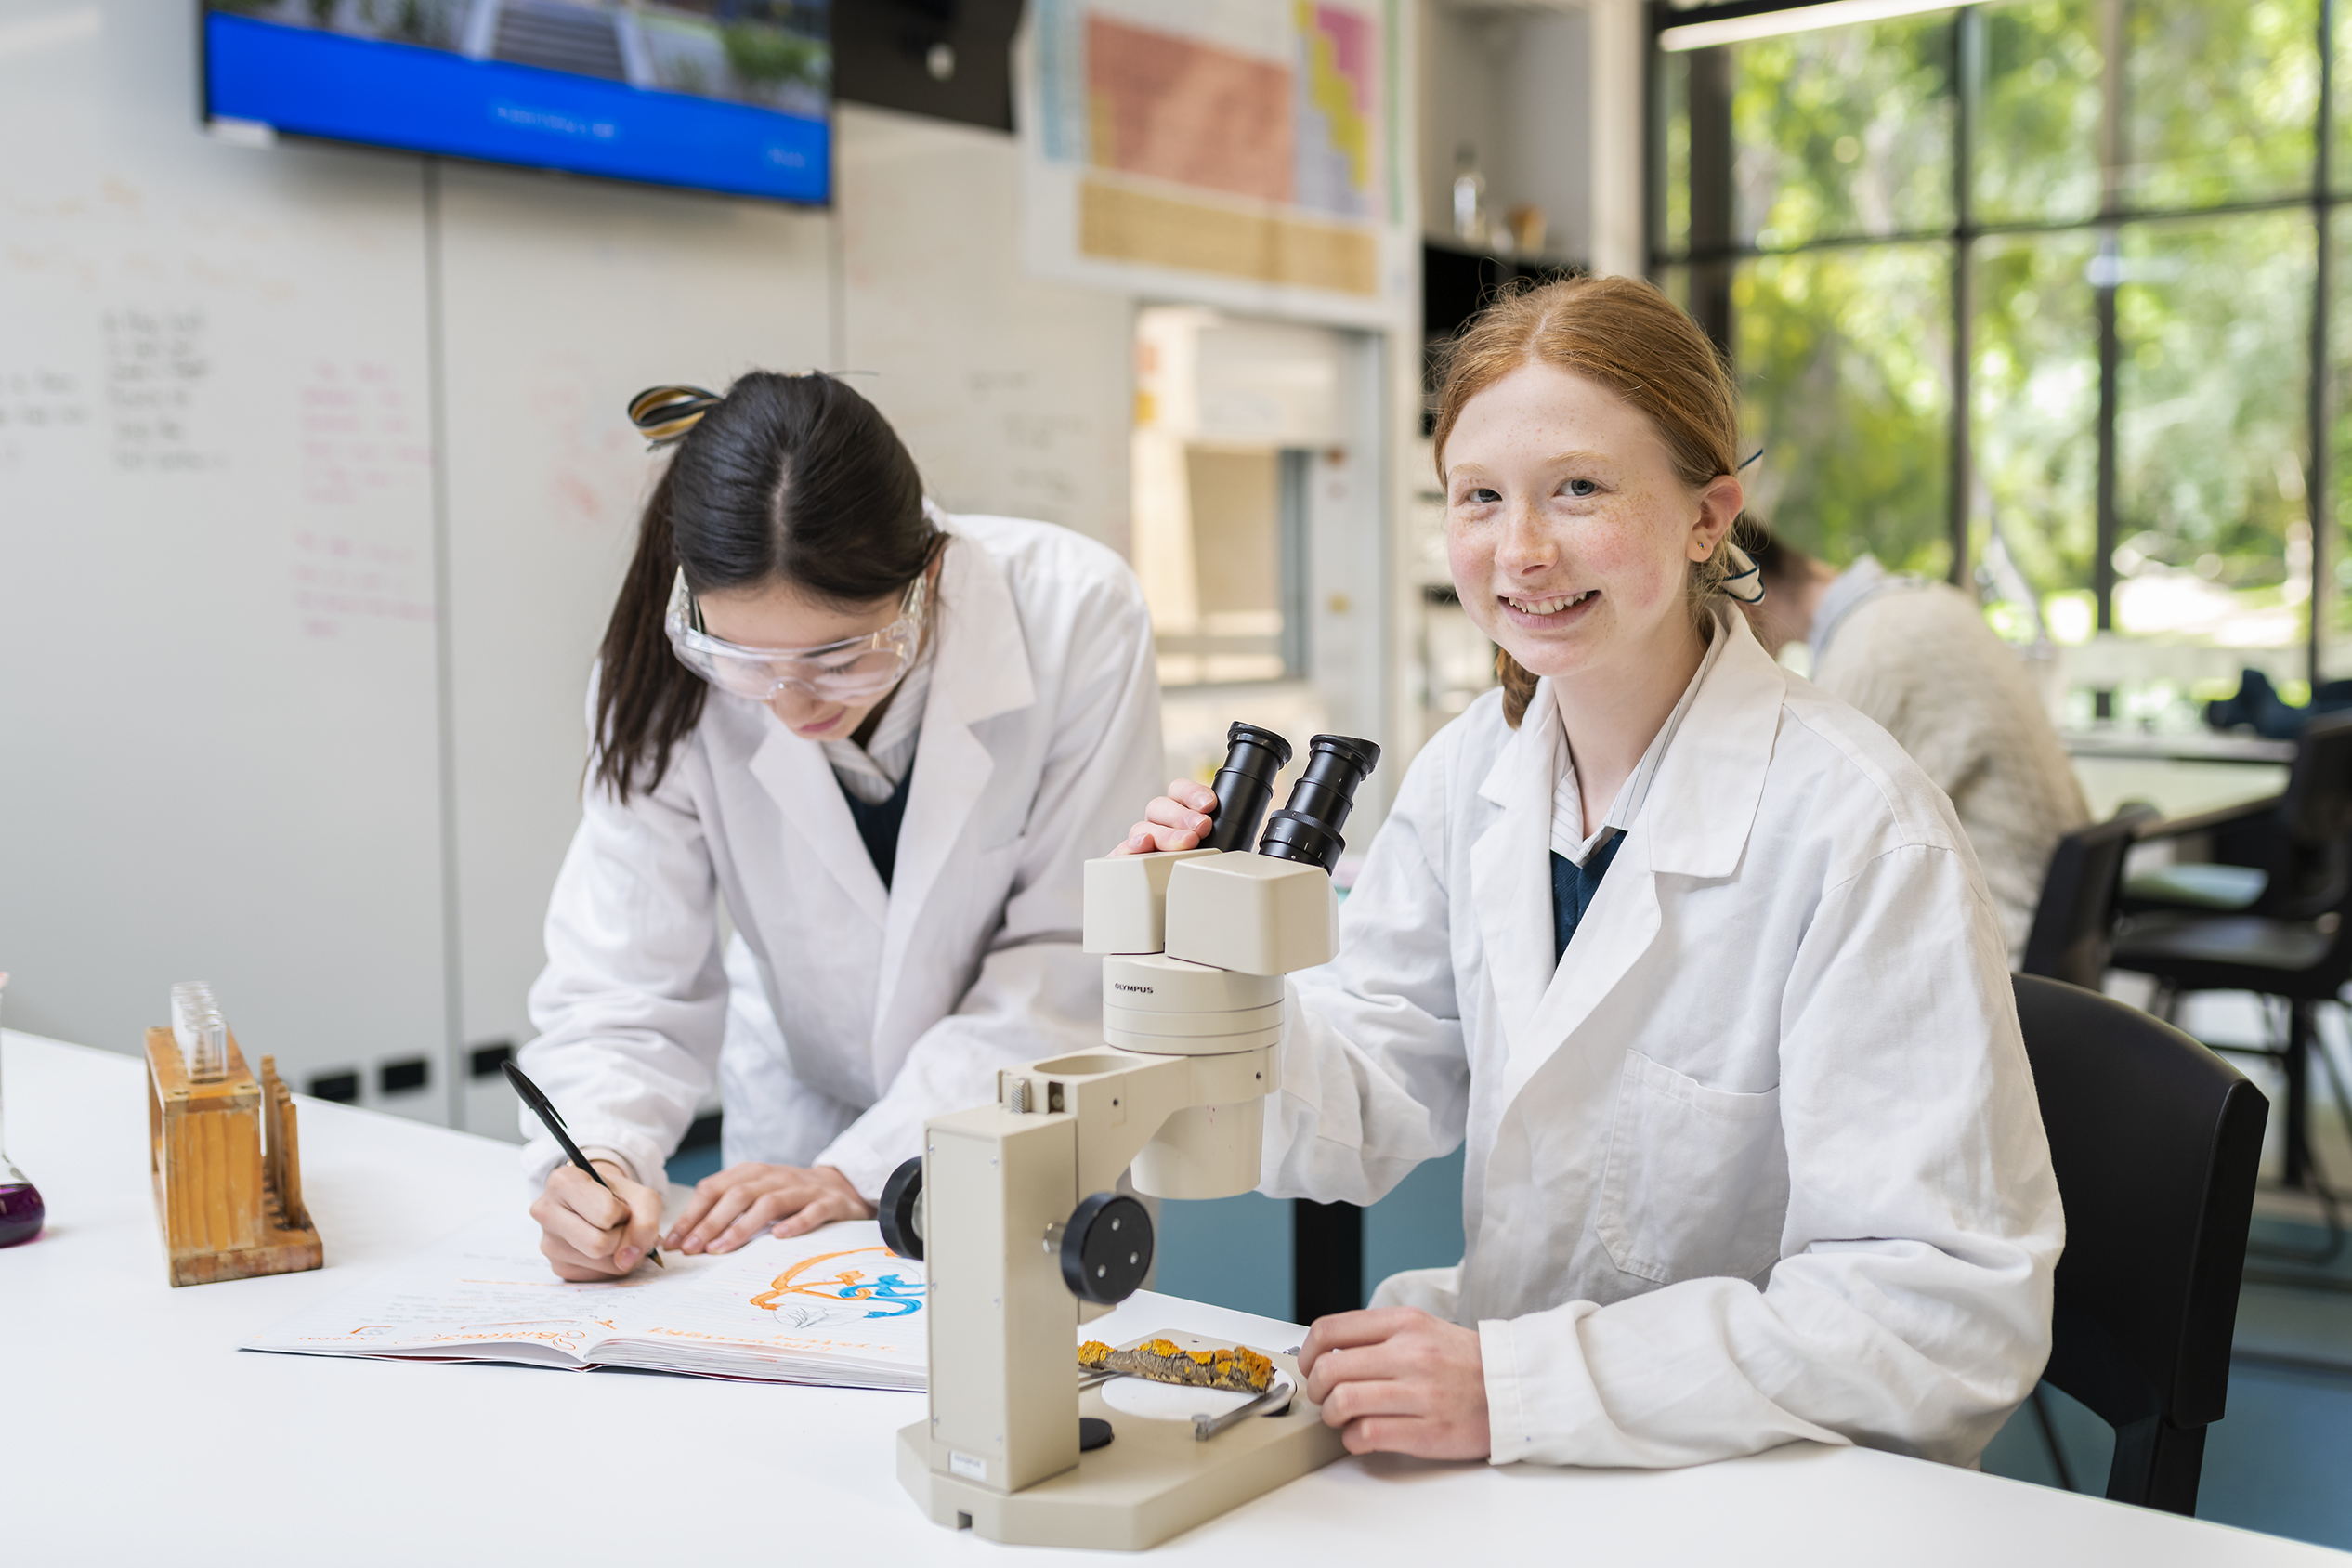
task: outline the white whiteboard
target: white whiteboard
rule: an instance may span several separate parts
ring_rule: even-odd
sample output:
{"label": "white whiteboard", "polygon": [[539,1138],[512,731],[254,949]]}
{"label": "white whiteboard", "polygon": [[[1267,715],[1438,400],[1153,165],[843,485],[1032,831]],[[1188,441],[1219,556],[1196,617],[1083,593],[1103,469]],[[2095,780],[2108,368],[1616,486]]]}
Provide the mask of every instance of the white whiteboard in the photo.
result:
{"label": "white whiteboard", "polygon": [[417,161],[311,147],[263,155],[211,143],[196,132],[193,6],[14,3],[0,18],[0,138],[16,150],[0,173],[0,966],[14,970],[9,1023],[134,1051],[176,978],[212,979],[249,1053],[274,1052],[290,1070],[442,1052],[441,913],[427,388]]}

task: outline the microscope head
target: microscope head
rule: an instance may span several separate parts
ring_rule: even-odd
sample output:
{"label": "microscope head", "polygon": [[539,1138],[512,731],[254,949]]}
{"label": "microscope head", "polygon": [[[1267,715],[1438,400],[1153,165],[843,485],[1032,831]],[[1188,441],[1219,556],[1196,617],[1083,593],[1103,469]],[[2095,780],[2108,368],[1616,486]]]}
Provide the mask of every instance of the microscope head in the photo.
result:
{"label": "microscope head", "polygon": [[1271,731],[1237,722],[1229,730],[1229,755],[1217,776],[1218,806],[1209,838],[1201,849],[1091,860],[1085,866],[1082,948],[1104,956],[1164,953],[1169,959],[1261,976],[1276,976],[1328,961],[1336,950],[1336,900],[1327,880],[1345,845],[1339,830],[1352,812],[1354,792],[1379,760],[1378,745],[1352,738],[1319,734],[1311,740],[1309,760],[1284,809],[1274,813],[1253,854],[1246,848],[1269,799],[1274,776],[1292,755],[1288,744]]}
{"label": "microscope head", "polygon": [[1282,975],[1328,961],[1337,952],[1337,898],[1327,873],[1345,845],[1340,834],[1358,785],[1378,762],[1379,747],[1349,737],[1317,736],[1286,807],[1270,817],[1255,852],[1247,849],[1290,747],[1271,731],[1236,723],[1229,733],[1229,756],[1217,776],[1218,809],[1209,843],[1198,850],[1093,859],[1085,865],[1083,947],[1104,956],[1104,1040],[1143,1057],[1190,1057],[1196,1084],[1190,1104],[1169,1115],[1133,1160],[1137,1187],[1162,1197],[1219,1197],[1248,1191],[1258,1183],[1263,1096],[1273,1090],[1285,1002]]}

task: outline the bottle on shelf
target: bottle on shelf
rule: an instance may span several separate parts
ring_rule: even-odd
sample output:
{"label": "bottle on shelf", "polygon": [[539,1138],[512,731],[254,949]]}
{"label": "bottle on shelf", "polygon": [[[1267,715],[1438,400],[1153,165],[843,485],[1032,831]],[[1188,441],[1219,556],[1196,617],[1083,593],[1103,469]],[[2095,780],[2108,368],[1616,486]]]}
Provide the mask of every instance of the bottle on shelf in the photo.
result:
{"label": "bottle on shelf", "polygon": [[1478,249],[1489,242],[1489,223],[1486,206],[1486,182],[1479,168],[1474,146],[1465,143],[1457,148],[1455,176],[1452,186],[1453,222],[1456,238],[1466,245]]}

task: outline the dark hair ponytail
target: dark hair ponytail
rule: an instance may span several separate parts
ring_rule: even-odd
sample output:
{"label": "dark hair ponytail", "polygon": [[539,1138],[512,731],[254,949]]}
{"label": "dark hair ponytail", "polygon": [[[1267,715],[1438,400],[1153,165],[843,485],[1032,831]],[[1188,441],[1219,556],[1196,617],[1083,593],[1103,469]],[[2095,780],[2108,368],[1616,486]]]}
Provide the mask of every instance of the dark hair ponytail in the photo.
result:
{"label": "dark hair ponytail", "polygon": [[676,660],[668,645],[663,618],[679,568],[697,593],[779,581],[825,602],[856,608],[903,593],[935,559],[945,538],[923,513],[921,477],[903,444],[873,404],[830,375],[759,372],[746,374],[687,430],[646,504],[636,546],[601,644],[592,767],[594,780],[621,797],[659,785],[675,748],[696,726],[706,695],[703,682]]}

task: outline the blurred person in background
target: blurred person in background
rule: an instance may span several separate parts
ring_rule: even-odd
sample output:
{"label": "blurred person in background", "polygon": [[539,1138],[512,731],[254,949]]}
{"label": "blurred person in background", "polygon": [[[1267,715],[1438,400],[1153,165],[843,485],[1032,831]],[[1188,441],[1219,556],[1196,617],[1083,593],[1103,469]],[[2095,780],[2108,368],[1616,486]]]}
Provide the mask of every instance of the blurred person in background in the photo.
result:
{"label": "blurred person in background", "polygon": [[2088,821],[2088,807],[2069,757],[2019,657],[1989,629],[1974,598],[1952,584],[1888,571],[1867,553],[1840,571],[1798,551],[1748,519],[1749,551],[1761,570],[1765,595],[1744,609],[1760,642],[1776,657],[1793,641],[1810,645],[1810,681],[1884,727],[1951,798],[1993,896],[2013,965],[2021,954],[2057,840]]}

